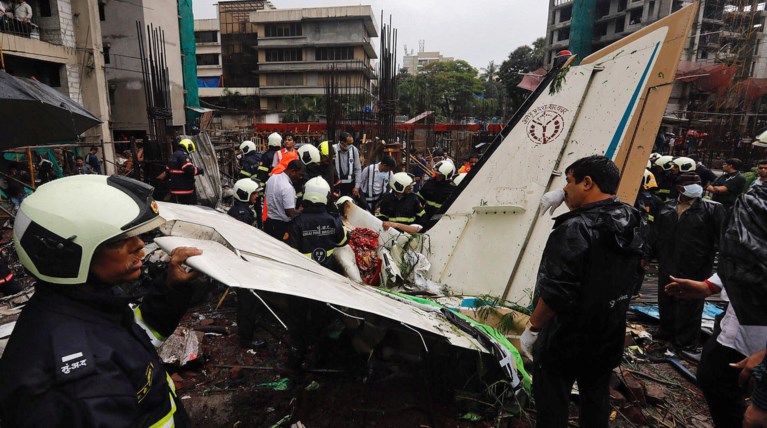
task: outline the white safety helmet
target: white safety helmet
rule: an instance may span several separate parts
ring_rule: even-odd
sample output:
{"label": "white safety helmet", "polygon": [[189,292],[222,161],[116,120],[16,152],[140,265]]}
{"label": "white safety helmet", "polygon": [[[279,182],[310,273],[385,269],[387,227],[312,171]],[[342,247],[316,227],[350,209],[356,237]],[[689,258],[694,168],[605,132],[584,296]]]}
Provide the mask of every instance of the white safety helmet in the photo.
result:
{"label": "white safety helmet", "polygon": [[258,181],[251,178],[244,178],[237,181],[234,185],[233,190],[233,194],[236,199],[243,202],[249,202],[251,195],[255,192],[259,191],[262,187]]}
{"label": "white safety helmet", "polygon": [[655,161],[655,165],[661,167],[662,169],[667,171],[671,169],[673,164],[674,157],[669,155],[665,155],[660,157]]}
{"label": "white safety helmet", "polygon": [[649,160],[648,160],[646,165],[646,169],[648,170],[651,169],[652,165],[652,162]]}
{"label": "white safety helmet", "polygon": [[271,147],[275,147],[280,148],[282,145],[282,138],[280,134],[276,132],[274,132],[268,136],[268,146]]}
{"label": "white safety helmet", "polygon": [[307,181],[304,187],[303,200],[319,204],[327,204],[329,195],[331,191],[329,184],[321,177],[316,177]]}
{"label": "white safety helmet", "polygon": [[15,248],[22,265],[40,280],[55,284],[81,284],[87,281],[93,256],[97,248],[102,244],[135,236],[157,228],[166,221],[159,215],[159,207],[152,198],[153,188],[145,183],[124,176],[76,175],[52,181],[43,185],[23,201],[16,218],[13,233]]}
{"label": "white safety helmet", "polygon": [[320,152],[318,148],[311,144],[303,144],[298,150],[298,157],[302,162],[306,166],[313,164],[319,164],[321,160]]}
{"label": "white safety helmet", "polygon": [[342,206],[347,202],[351,202],[356,205],[351,197],[347,196],[342,196],[335,203],[337,207],[341,207]]}
{"label": "white safety helmet", "polygon": [[241,143],[239,147],[243,154],[247,154],[247,153],[256,151],[256,146],[254,142],[252,141],[246,140]]}
{"label": "white safety helmet", "polygon": [[679,157],[673,160],[673,164],[679,167],[681,173],[688,172],[694,172],[696,169],[696,163],[693,159],[686,157]]}
{"label": "white safety helmet", "polygon": [[398,193],[404,193],[407,188],[414,184],[414,175],[404,172],[400,172],[393,174],[392,179],[389,185],[392,190]]}
{"label": "white safety helmet", "polygon": [[649,161],[652,163],[654,163],[657,159],[661,157],[662,155],[656,152],[653,152],[649,157]]}
{"label": "white safety helmet", "polygon": [[449,179],[451,178],[455,171],[455,166],[451,160],[444,160],[437,163],[434,168],[435,171]]}
{"label": "white safety helmet", "polygon": [[452,183],[455,186],[460,186],[461,182],[464,180],[468,173],[461,173],[459,174],[458,174],[453,178]]}

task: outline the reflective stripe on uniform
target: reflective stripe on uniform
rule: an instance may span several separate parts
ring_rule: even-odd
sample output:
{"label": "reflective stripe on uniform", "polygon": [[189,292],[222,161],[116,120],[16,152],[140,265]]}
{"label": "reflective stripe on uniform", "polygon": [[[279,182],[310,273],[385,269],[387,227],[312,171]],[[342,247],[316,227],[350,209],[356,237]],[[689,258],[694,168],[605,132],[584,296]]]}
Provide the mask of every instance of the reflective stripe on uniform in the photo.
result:
{"label": "reflective stripe on uniform", "polygon": [[194,190],[171,190],[170,193],[176,195],[180,195],[193,194],[194,192]]}
{"label": "reflective stripe on uniform", "polygon": [[440,203],[435,202],[427,200],[425,200],[426,204],[430,206],[432,206],[436,208],[441,208],[442,204]]}
{"label": "reflective stripe on uniform", "polygon": [[670,189],[659,189],[657,193],[668,194],[670,194]]}
{"label": "reflective stripe on uniform", "polygon": [[163,344],[165,337],[160,334],[145,322],[141,313],[140,305],[133,308],[134,316],[134,320],[138,326],[144,330],[152,344],[156,349]]}
{"label": "reflective stripe on uniform", "polygon": [[265,166],[262,165],[258,167],[258,170],[267,172],[271,169]]}
{"label": "reflective stripe on uniform", "polygon": [[174,421],[174,415],[177,409],[174,398],[173,393],[170,393],[169,396],[171,407],[170,411],[162,418],[157,422],[151,425],[150,428],[170,428],[175,426]]}
{"label": "reflective stripe on uniform", "polygon": [[338,248],[339,247],[346,245],[348,242],[348,233],[347,228],[342,226],[342,227],[344,234],[344,235],[341,241],[338,241],[340,242],[336,244]]}
{"label": "reflective stripe on uniform", "polygon": [[0,284],[5,283],[13,279],[14,275],[13,273],[9,273],[6,277],[2,278],[0,278]]}
{"label": "reflective stripe on uniform", "polygon": [[248,177],[252,177],[252,174],[248,172],[245,170],[240,170],[239,174]]}
{"label": "reflective stripe on uniform", "polygon": [[415,221],[415,217],[393,217],[388,219],[388,221],[402,223],[411,223]]}
{"label": "reflective stripe on uniform", "polygon": [[647,220],[650,222],[654,222],[654,216],[652,215],[648,215]]}
{"label": "reflective stripe on uniform", "polygon": [[184,171],[180,170],[170,169],[168,171],[172,174],[184,174]]}

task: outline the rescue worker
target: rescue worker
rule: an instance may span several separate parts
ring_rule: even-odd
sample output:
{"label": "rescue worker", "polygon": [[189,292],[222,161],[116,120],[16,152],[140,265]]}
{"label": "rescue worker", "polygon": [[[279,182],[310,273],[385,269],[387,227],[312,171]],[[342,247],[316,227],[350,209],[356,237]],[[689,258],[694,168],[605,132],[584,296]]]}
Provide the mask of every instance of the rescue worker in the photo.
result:
{"label": "rescue worker", "polygon": [[369,165],[362,170],[360,187],[363,201],[367,204],[368,210],[373,214],[378,203],[381,199],[389,190],[389,184],[392,180],[393,175],[392,171],[396,166],[395,160],[389,156],[385,156],[379,163]]}
{"label": "rescue worker", "polygon": [[268,135],[268,144],[267,151],[262,154],[257,177],[260,183],[265,183],[271,174],[276,153],[280,150],[282,143],[282,137],[276,132]]}
{"label": "rescue worker", "polygon": [[339,195],[344,196],[350,196],[356,199],[360,199],[361,168],[360,157],[358,149],[353,144],[353,137],[348,132],[342,132],[339,139],[339,143],[333,146],[335,153],[335,172],[340,181],[338,188]]}
{"label": "rescue worker", "polygon": [[421,221],[423,225],[432,220],[433,215],[441,209],[443,204],[451,195],[455,189],[450,180],[455,172],[455,167],[451,160],[444,160],[437,163],[434,168],[435,173],[432,178],[422,185],[421,189],[418,194],[424,204],[425,214]]}
{"label": "rescue worker", "polygon": [[698,155],[692,154],[688,156],[696,163],[695,171],[697,175],[701,178],[701,185],[704,189],[717,178],[715,174],[707,167],[700,162]]}
{"label": "rescue worker", "polygon": [[651,170],[656,180],[658,187],[657,195],[664,201],[671,199],[671,200],[676,199],[676,192],[673,185],[673,177],[671,171],[674,157],[669,155],[665,155],[657,158]]}
{"label": "rescue worker", "polygon": [[[303,196],[303,190],[305,182],[310,179],[316,177],[321,176],[322,172],[321,165],[321,156],[319,150],[311,144],[303,144],[298,150],[298,158],[304,166],[304,175],[302,180],[293,183],[295,190],[296,188],[297,205],[301,207],[301,203]],[[280,168],[279,166],[274,170],[276,171]]]}
{"label": "rescue worker", "polygon": [[653,175],[650,171],[646,170],[645,169],[640,188],[636,199],[635,206],[642,214],[649,224],[653,223],[657,214],[664,203],[653,191],[653,189],[657,189],[657,184]]}
{"label": "rescue worker", "polygon": [[227,213],[232,217],[249,225],[253,226],[256,222],[256,216],[254,212],[253,207],[257,200],[262,187],[255,179],[244,178],[237,181],[234,186],[233,191],[234,200],[232,205]]}
{"label": "rescue worker", "polygon": [[322,177],[316,177],[307,181],[303,191],[302,212],[293,219],[290,236],[290,245],[306,256],[327,268],[333,269],[334,265],[332,255],[335,248],[345,246],[348,242],[347,234],[340,217],[329,214],[327,207],[331,191],[329,184]]}
{"label": "rescue worker", "polygon": [[389,185],[392,191],[385,194],[379,203],[375,213],[376,217],[385,221],[400,223],[408,225],[413,224],[420,218],[422,218],[425,214],[421,201],[412,191],[415,180],[414,175],[404,172],[400,172],[393,175],[392,179]]}
{"label": "rescue worker", "polygon": [[258,151],[254,142],[248,140],[241,143],[239,147],[242,153],[242,156],[239,161],[240,164],[239,179],[248,178],[257,178],[257,175],[261,161],[261,155]]}
{"label": "rescue worker", "polygon": [[542,256],[534,294],[534,311],[520,340],[521,353],[533,361],[533,394],[539,406],[535,421],[539,427],[564,427],[568,425],[570,394],[574,381],[579,383],[579,427],[608,427],[610,411],[609,383],[613,368],[620,364],[624,347],[627,311],[643,251],[641,235],[642,221],[638,211],[617,199],[616,193],[620,176],[619,170],[609,158],[596,155],[580,159],[566,168],[566,187],[553,192],[562,193],[570,212],[556,217]]}
{"label": "rescue worker", "polygon": [[284,241],[288,240],[291,220],[301,212],[302,208],[296,205],[296,192],[293,183],[299,182],[303,179],[304,169],[303,164],[297,159],[290,162],[287,168],[283,173],[272,175],[267,182],[265,186],[264,227],[264,231],[271,236],[279,240]]}
{"label": "rescue worker", "polygon": [[195,175],[204,175],[204,171],[193,164],[190,155],[196,150],[194,142],[189,139],[182,139],[177,145],[177,150],[171,155],[166,168],[169,178],[169,182],[170,192],[172,196],[171,201],[176,203],[192,205],[197,204],[197,198],[195,190]]}
{"label": "rescue worker", "polygon": [[322,176],[331,186],[331,188],[336,188],[337,182],[334,165],[334,154],[332,145],[327,141],[322,141],[318,146],[321,156],[321,167],[323,171]]}
{"label": "rescue worker", "polygon": [[724,173],[705,189],[712,193],[712,200],[719,202],[728,210],[732,207],[736,199],[744,190],[746,183],[745,177],[739,171],[742,166],[742,160],[735,158],[730,158],[725,160],[722,166]]}
{"label": "rescue worker", "polygon": [[479,160],[479,156],[475,153],[471,153],[468,158],[466,162],[461,167],[458,171],[459,174],[463,173],[467,173],[471,171],[471,170],[476,164]]}
{"label": "rescue worker", "polygon": [[[139,280],[142,274],[143,242],[138,235],[152,230],[165,223],[152,196],[153,187],[123,176],[84,175],[68,177],[42,185],[24,201],[14,224],[14,244],[21,263],[37,280],[35,292],[20,316],[0,362],[0,413],[3,426],[61,426],[65,427],[104,426],[191,426],[180,398],[155,349],[173,332],[190,304],[195,288],[186,284],[200,274],[181,267],[188,258],[203,254],[196,248],[176,248],[172,253],[166,274],[145,284],[150,290],[132,310],[128,303],[136,302],[141,296],[126,294],[119,285]],[[92,209],[96,200],[99,209]]]}
{"label": "rescue worker", "polygon": [[[294,138],[292,134],[285,134],[283,142],[284,147],[280,150],[275,153],[272,163],[272,167],[275,168],[279,165],[283,165],[281,170],[284,170],[291,161],[297,159],[298,155],[295,146],[295,142]],[[271,174],[274,175],[276,171],[272,170]]]}
{"label": "rescue worker", "polygon": [[713,274],[714,258],[717,250],[722,223],[725,215],[725,210],[721,204],[703,198],[703,189],[700,184],[700,179],[693,171],[681,175],[677,181],[679,195],[677,200],[667,202],[660,210],[655,219],[650,241],[652,253],[657,256],[659,272],[658,278],[659,290],[658,301],[660,317],[660,330],[654,337],[661,340],[669,340],[674,348],[681,352],[685,352],[693,356],[700,353],[699,344],[702,311],[704,303],[703,299],[691,300],[679,300],[663,292],[664,287],[671,282],[670,277],[687,278],[697,280],[704,280]]}

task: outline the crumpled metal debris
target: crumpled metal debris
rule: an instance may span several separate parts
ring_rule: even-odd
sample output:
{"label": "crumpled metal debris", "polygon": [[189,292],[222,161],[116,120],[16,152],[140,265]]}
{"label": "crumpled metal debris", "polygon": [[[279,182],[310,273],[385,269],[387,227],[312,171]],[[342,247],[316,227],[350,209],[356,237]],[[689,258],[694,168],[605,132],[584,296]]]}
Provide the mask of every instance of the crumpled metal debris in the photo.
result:
{"label": "crumpled metal debris", "polygon": [[184,327],[178,327],[174,332],[163,344],[158,350],[158,353],[164,363],[169,364],[176,364],[183,366],[199,357],[200,353],[200,343],[196,333],[191,329]]}

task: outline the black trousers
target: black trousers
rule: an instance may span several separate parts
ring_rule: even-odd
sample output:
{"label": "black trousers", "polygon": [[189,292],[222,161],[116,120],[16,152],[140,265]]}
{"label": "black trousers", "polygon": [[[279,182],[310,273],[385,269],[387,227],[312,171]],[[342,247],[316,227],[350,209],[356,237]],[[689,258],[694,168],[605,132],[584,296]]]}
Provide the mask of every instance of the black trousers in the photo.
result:
{"label": "black trousers", "polygon": [[718,319],[714,334],[704,346],[700,363],[698,367],[697,376],[698,385],[701,389],[708,405],[714,423],[717,428],[731,427],[736,428],[742,427],[743,421],[743,415],[746,409],[745,398],[745,392],[738,385],[739,369],[732,368],[728,364],[738,362],[747,357],[732,348],[724,346],[717,342],[720,331]]}
{"label": "black trousers", "polygon": [[563,375],[544,368],[536,363],[533,370],[533,379],[532,390],[536,405],[536,426],[540,428],[559,428],[568,426],[570,395],[574,381],[578,381],[579,401],[579,427],[608,428],[610,410],[609,383],[611,371],[583,373]]}
{"label": "black trousers", "polygon": [[238,288],[236,292],[237,294],[237,316],[238,334],[242,344],[247,344],[253,340],[255,328],[260,318],[262,304],[258,298],[248,289],[242,289]]}
{"label": "black trousers", "polygon": [[194,193],[188,194],[172,194],[171,201],[179,204],[196,205],[197,203],[197,198],[196,193],[192,192]]}
{"label": "black trousers", "polygon": [[269,218],[264,221],[263,230],[268,234],[276,239],[281,240],[279,241],[287,242],[287,238],[286,236],[289,232],[291,222],[286,222]]}
{"label": "black trousers", "polygon": [[669,335],[673,346],[680,349],[692,348],[698,346],[700,339],[701,321],[704,304],[704,299],[678,299],[666,294],[664,288],[672,280],[666,275],[659,275],[658,301],[660,318],[660,329],[662,333]]}

